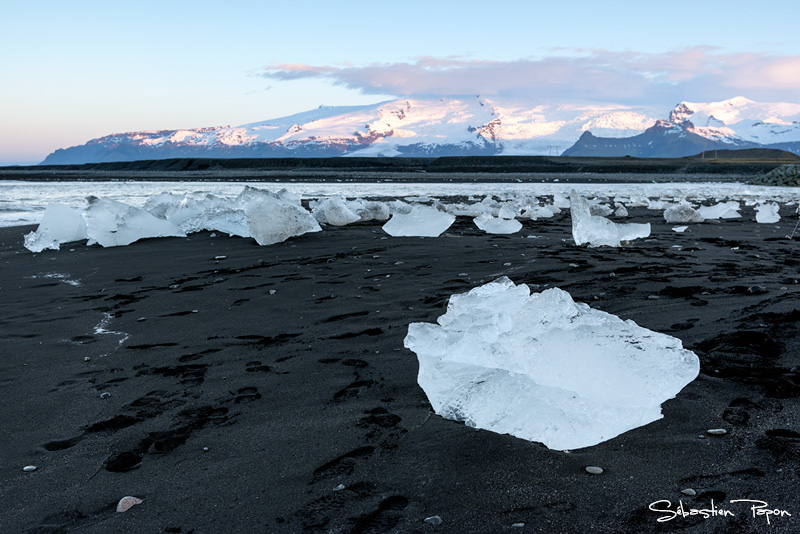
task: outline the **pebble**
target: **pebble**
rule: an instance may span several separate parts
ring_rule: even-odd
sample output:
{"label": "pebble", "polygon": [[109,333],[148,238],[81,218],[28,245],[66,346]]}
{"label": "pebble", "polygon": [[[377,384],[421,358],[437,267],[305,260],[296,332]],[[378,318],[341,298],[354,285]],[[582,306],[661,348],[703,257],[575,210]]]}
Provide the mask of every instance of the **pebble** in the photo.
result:
{"label": "pebble", "polygon": [[727,430],[723,429],[719,428],[721,429],[711,429],[707,431],[707,434],[712,435],[723,435],[727,434]]}
{"label": "pebble", "polygon": [[23,471],[26,472],[31,472],[37,470],[37,466],[32,465],[28,465],[28,466],[23,467]]}
{"label": "pebble", "polygon": [[140,504],[144,501],[136,497],[130,496],[125,496],[117,503],[116,511],[120,513],[128,511],[132,507]]}
{"label": "pebble", "polygon": [[102,399],[106,399],[110,397],[112,395],[108,392],[104,392],[100,394],[100,398]]}
{"label": "pebble", "polygon": [[686,488],[681,491],[682,494],[689,496],[696,496],[697,492],[693,489],[691,488]]}
{"label": "pebble", "polygon": [[434,525],[441,525],[443,521],[442,520],[440,516],[436,515],[426,518],[425,518],[424,522]]}
{"label": "pebble", "polygon": [[598,475],[603,473],[604,471],[601,467],[591,466],[585,468],[586,472],[590,474]]}

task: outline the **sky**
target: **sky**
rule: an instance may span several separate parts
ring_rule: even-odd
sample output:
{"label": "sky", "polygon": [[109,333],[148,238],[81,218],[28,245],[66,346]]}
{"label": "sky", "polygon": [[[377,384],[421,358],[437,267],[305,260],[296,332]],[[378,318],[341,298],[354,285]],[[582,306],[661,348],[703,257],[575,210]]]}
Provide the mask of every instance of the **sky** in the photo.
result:
{"label": "sky", "polygon": [[795,0],[753,3],[673,0],[669,2],[611,1],[395,1],[268,1],[138,0],[134,2],[3,0],[0,4],[0,164],[34,164],[56,149],[82,144],[91,139],[118,132],[245,124],[284,116],[322,106],[369,104],[400,97],[473,95],[519,97],[539,101],[587,101],[660,107],[667,111],[680,101],[707,102],[742,96],[764,102],[800,102],[800,3]]}

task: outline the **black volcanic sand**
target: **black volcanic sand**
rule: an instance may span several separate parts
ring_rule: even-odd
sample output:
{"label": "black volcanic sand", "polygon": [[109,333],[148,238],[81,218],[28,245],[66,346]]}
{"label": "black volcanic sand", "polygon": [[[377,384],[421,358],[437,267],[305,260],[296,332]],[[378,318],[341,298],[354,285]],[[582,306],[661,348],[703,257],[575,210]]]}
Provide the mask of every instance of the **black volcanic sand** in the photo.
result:
{"label": "black volcanic sand", "polygon": [[[654,222],[652,237],[618,249],[586,249],[572,244],[569,215],[526,223],[514,236],[485,236],[463,217],[440,238],[391,238],[374,223],[335,228],[263,248],[252,240],[200,233],[184,239],[149,240],[118,248],[77,245],[33,255],[20,245],[27,228],[0,229],[0,531],[9,533],[444,532],[800,532],[800,332],[800,242],[786,239],[797,219],[788,209],[778,225],[756,224],[748,207],[743,219],[694,225],[684,234],[673,233],[657,211],[632,209],[631,222]],[[448,297],[505,275],[536,290],[557,286],[590,305],[679,338],[701,358],[701,375],[663,408],[665,418],[596,446],[566,453],[506,435],[479,430],[435,416],[416,379],[417,359],[402,346],[409,322],[433,321],[444,312]],[[717,506],[735,513],[735,517],[678,517],[662,524],[648,506],[658,500],[682,501],[686,511]],[[748,505],[731,499],[763,500],[792,517],[753,517]],[[114,512],[117,501],[128,494],[145,501],[124,514]],[[602,475],[588,475],[585,466],[602,466]],[[423,521],[436,514],[444,521],[438,527]],[[713,428],[728,429],[725,436],[704,435]],[[697,491],[693,498],[680,492],[688,487]]]}

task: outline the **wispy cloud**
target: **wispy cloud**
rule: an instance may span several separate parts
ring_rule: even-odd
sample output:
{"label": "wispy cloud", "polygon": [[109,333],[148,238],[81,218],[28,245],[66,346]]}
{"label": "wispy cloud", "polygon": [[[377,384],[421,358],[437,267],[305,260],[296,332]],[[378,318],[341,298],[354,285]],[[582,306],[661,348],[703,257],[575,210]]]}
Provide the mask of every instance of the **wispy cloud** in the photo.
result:
{"label": "wispy cloud", "polygon": [[368,94],[392,94],[405,96],[474,94],[649,103],[662,102],[670,104],[680,100],[719,100],[739,95],[763,101],[800,101],[800,56],[773,56],[756,53],[724,53],[712,47],[693,47],[658,54],[634,52],[615,52],[604,50],[555,50],[550,57],[509,61],[492,61],[458,58],[421,57],[412,62],[380,63],[359,66],[343,65],[274,64],[258,72],[261,76],[274,80],[326,79],[336,84]]}

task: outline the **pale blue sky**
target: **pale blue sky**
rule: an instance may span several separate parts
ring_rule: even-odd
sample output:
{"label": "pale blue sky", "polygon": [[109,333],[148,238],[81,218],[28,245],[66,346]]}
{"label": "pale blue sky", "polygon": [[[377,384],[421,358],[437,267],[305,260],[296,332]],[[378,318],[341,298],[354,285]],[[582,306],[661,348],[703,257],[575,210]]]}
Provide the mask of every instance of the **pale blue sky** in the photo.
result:
{"label": "pale blue sky", "polygon": [[[460,69],[458,79],[447,79],[453,92],[474,93],[469,76],[481,77],[475,62],[490,64],[496,83],[484,90],[505,92],[503,72],[555,63],[566,62],[577,77],[596,61],[619,75],[626,67],[637,71],[664,70],[670,86],[686,90],[685,101],[718,93],[719,100],[739,95],[766,100],[800,101],[800,72],[772,93],[768,87],[739,83],[752,69],[737,78],[717,71],[714,81],[701,83],[702,71],[720,63],[724,71],[744,62],[774,64],[784,80],[800,54],[800,1],[763,2],[745,10],[738,2],[700,1],[644,2],[423,1],[382,3],[361,1],[303,2],[138,1],[134,2],[2,0],[0,10],[0,162],[39,162],[50,152],[114,132],[242,124],[286,115],[324,105],[364,104],[425,90],[431,70],[423,57],[449,61],[444,69]],[[415,79],[385,84],[381,78],[410,65],[416,70]],[[546,93],[541,84],[521,89],[517,83],[510,92],[536,98]],[[653,105],[670,105],[678,91],[653,91]],[[685,72],[674,63],[688,63],[697,54],[703,57]],[[389,87],[392,91],[382,95],[377,87]],[[569,96],[587,97],[587,89]]]}

